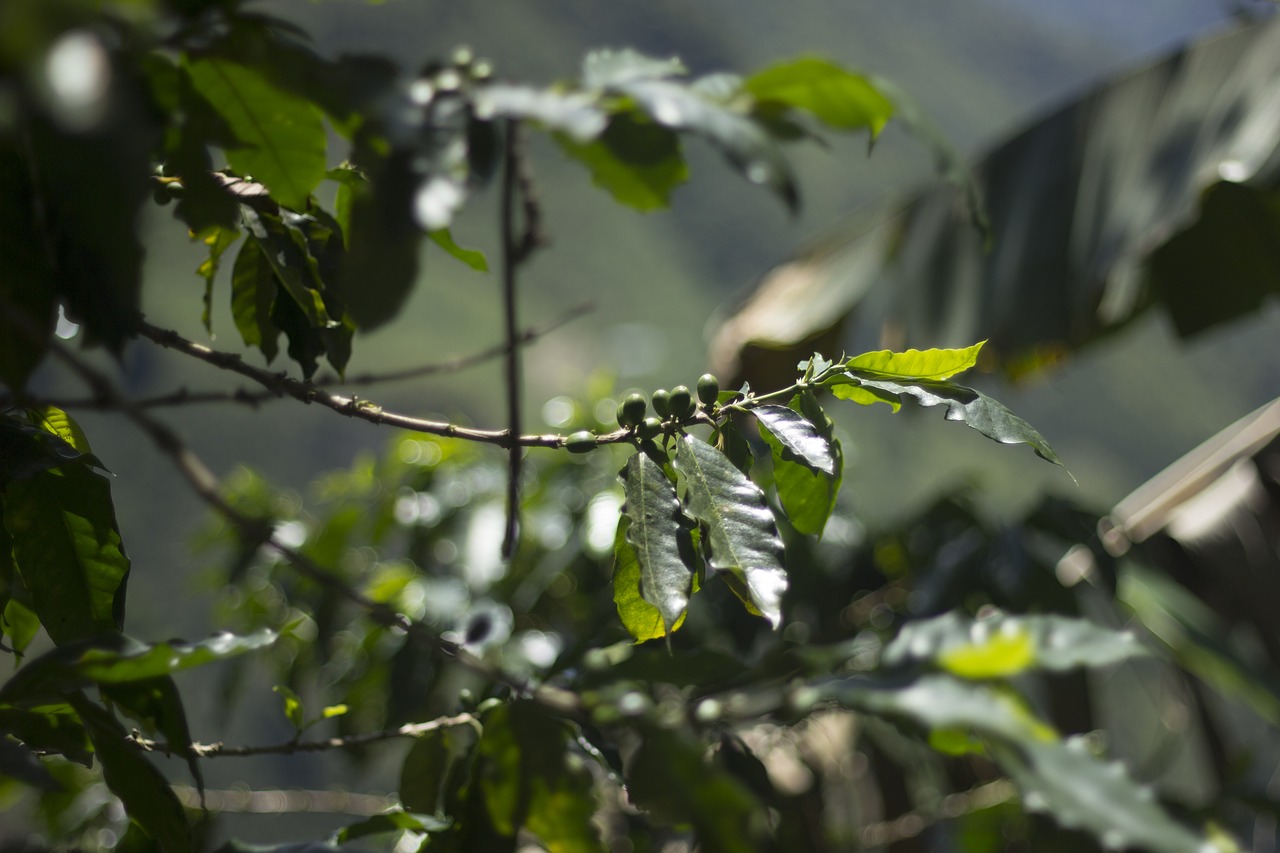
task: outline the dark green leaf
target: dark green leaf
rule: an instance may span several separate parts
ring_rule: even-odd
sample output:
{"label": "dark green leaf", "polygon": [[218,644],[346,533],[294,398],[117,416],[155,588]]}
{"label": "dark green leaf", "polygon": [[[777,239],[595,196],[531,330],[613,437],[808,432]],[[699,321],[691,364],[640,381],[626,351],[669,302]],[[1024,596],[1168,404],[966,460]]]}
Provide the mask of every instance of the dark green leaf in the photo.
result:
{"label": "dark green leaf", "polygon": [[241,637],[223,632],[195,645],[176,640],[161,643],[148,644],[118,634],[63,645],[26,664],[0,689],[0,696],[6,701],[30,700],[58,694],[93,683],[104,684],[123,684],[147,681],[266,647],[276,641],[276,632],[264,630]]}
{"label": "dark green leaf", "polygon": [[455,242],[448,228],[428,233],[429,238],[437,245],[453,257],[477,272],[489,272],[489,266],[486,258],[481,251],[462,248]]}
{"label": "dark green leaf", "polygon": [[627,790],[633,803],[666,823],[691,824],[695,829],[700,847],[710,853],[753,853],[762,849],[766,832],[765,807],[744,784],[722,768],[703,759],[705,748],[701,742],[679,731],[654,730],[649,732],[628,765]]}
{"label": "dark green leaf", "polygon": [[[626,520],[625,536],[634,551],[640,569],[639,590],[642,598],[658,610],[666,633],[670,633],[688,606],[694,561],[687,530],[689,526],[681,510],[675,487],[660,464],[642,450],[630,457],[622,473],[625,495],[622,517]],[[615,600],[618,589],[615,580]]]}
{"label": "dark green leaf", "polygon": [[[31,182],[31,166],[20,153],[18,147],[0,137],[0,198],[6,200],[0,206],[0,301],[9,308],[0,315],[0,381],[15,391],[22,390],[28,376],[42,358],[57,318],[52,262],[48,246],[39,231],[39,224],[32,214],[34,198]],[[35,335],[34,339],[27,335],[27,323]],[[9,311],[23,319],[10,318]],[[6,455],[0,451],[0,460],[6,460]]]}
{"label": "dark green leaf", "polygon": [[476,727],[470,723],[431,730],[417,738],[406,756],[401,769],[398,793],[401,804],[412,812],[426,814],[450,814],[449,799],[465,782],[468,755],[478,739]]}
{"label": "dark green leaf", "polygon": [[647,211],[669,207],[671,192],[688,179],[689,172],[679,137],[672,131],[628,113],[621,113],[613,116],[603,134],[597,139],[587,142],[579,142],[566,135],[557,135],[556,139],[567,154],[583,163],[591,172],[594,184],[605,189],[620,203],[642,211]]}
{"label": "dark green leaf", "polygon": [[125,581],[129,571],[129,561],[123,552],[107,480],[81,463],[41,472],[29,478],[11,483],[5,496],[4,524],[12,540],[15,561],[45,630],[58,644],[119,630],[123,623]]}
{"label": "dark green leaf", "polygon": [[204,792],[204,781],[198,758],[191,746],[192,740],[182,699],[172,678],[167,676],[124,683],[104,684],[102,688],[103,695],[116,707],[154,732],[158,732],[172,751],[184,759],[199,791]]}
{"label": "dark green leaf", "polygon": [[894,112],[893,104],[868,77],[846,70],[827,60],[811,57],[804,57],[774,65],[747,78],[742,86],[761,102],[778,104],[807,111],[829,126],[839,130],[869,129],[873,137],[878,135]]}
{"label": "dark green leaf", "polygon": [[234,321],[246,346],[257,346],[261,351],[269,364],[278,353],[277,339],[280,332],[271,319],[278,288],[274,273],[260,244],[254,240],[246,240],[238,253],[232,275],[232,309]]}
{"label": "dark green leaf", "polygon": [[74,762],[88,766],[91,760],[87,735],[78,717],[69,705],[61,704],[44,706],[31,710],[6,707],[0,708],[0,734],[12,735],[34,750],[59,754]]}
{"label": "dark green leaf", "polygon": [[569,755],[570,732],[566,724],[531,702],[516,702],[496,708],[486,715],[478,750],[483,759],[480,782],[493,826],[503,835],[513,836],[522,827],[536,835],[548,849],[568,853],[587,853],[604,849],[591,819],[596,809],[591,774],[579,757]]}
{"label": "dark green leaf", "polygon": [[960,421],[993,440],[1004,444],[1024,443],[1030,446],[1038,456],[1059,466],[1063,464],[1056,453],[1036,430],[1001,404],[973,389],[948,382],[923,381],[900,383],[894,381],[865,378],[859,380],[860,387],[889,394],[912,396],[921,406],[930,407],[942,404],[947,406],[946,420]]}
{"label": "dark green leaf", "polygon": [[0,738],[0,777],[13,779],[25,785],[48,791],[59,791],[63,787],[48,771],[33,752],[26,746],[4,738]]}
{"label": "dark green leaf", "polygon": [[123,802],[126,812],[156,843],[162,853],[185,853],[192,849],[191,833],[182,806],[170,788],[165,778],[128,739],[126,731],[113,715],[81,694],[73,693],[69,698],[88,733],[108,787]]}
{"label": "dark green leaf", "polygon": [[[840,475],[830,476],[796,460],[795,456],[770,431],[764,430],[762,436],[772,451],[773,479],[779,500],[790,524],[797,532],[808,535],[821,535],[834,509],[841,479]],[[832,439],[827,446],[831,464],[838,473],[843,469],[842,449],[838,440]]]}
{"label": "dark green leaf", "polygon": [[235,62],[213,57],[191,60],[186,67],[194,87],[222,117],[242,145],[227,149],[228,160],[237,173],[266,185],[277,203],[295,210],[305,210],[311,192],[325,176],[326,137],[320,111],[310,103],[276,88],[253,69]]}
{"label": "dark green leaf", "polygon": [[728,573],[739,581],[749,600],[775,628],[780,626],[782,597],[787,587],[787,577],[782,565],[783,548],[763,492],[734,466],[725,455],[706,443],[690,436],[682,436],[677,443],[676,467],[687,481],[689,513],[707,528],[708,565],[719,572]]}
{"label": "dark green leaf", "polygon": [[83,458],[83,453],[59,435],[30,422],[30,419],[21,419],[0,412],[0,489],[12,481],[29,478],[42,471],[62,466]]}
{"label": "dark green leaf", "polygon": [[755,407],[752,411],[762,426],[797,461],[804,464],[813,470],[834,478],[836,474],[834,453],[827,439],[820,434],[817,427],[802,415],[790,408],[773,405]]}
{"label": "dark green leaf", "polygon": [[403,811],[391,811],[373,816],[342,828],[335,835],[335,841],[340,844],[363,837],[383,833],[405,831],[420,833],[440,831],[448,828],[450,823],[426,814],[415,814]]}
{"label": "dark green leaf", "polygon": [[954,611],[936,617],[908,622],[884,649],[881,660],[883,666],[896,667],[914,663],[929,663],[966,678],[1009,677],[1031,669],[1062,671],[1085,666],[1103,666],[1146,653],[1131,633],[1109,630],[1082,619],[1053,615],[1010,616],[998,612],[978,621]]}
{"label": "dark green leaf", "polygon": [[348,206],[349,228],[344,229],[348,251],[337,284],[344,304],[361,330],[370,330],[387,322],[396,316],[416,281],[419,265],[419,250],[422,233],[415,225],[413,217],[416,177],[408,163],[410,155],[392,157],[370,183],[344,186],[343,204]]}

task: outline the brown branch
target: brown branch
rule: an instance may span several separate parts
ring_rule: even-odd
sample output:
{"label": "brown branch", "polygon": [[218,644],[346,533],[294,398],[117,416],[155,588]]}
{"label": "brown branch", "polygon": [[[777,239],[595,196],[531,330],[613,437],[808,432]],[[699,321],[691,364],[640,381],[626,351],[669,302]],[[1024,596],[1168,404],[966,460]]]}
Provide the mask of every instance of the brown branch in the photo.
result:
{"label": "brown branch", "polygon": [[[515,229],[515,208],[517,191],[518,145],[519,123],[511,118],[505,122],[504,157],[500,217],[504,325],[507,344],[505,362],[505,381],[510,435],[519,435],[521,431],[521,381],[519,352],[514,342],[517,328],[516,268],[521,261],[522,246],[517,244]],[[520,501],[520,482],[522,470],[522,449],[513,443],[509,448],[507,503],[506,522],[501,554],[509,560],[515,551],[519,529]]]}
{"label": "brown branch", "polygon": [[[160,328],[140,321],[138,327],[139,333],[156,344],[185,354],[217,367],[243,376],[261,385],[277,397],[291,397],[304,403],[321,405],[343,415],[382,425],[387,425],[407,430],[508,447],[563,447],[566,437],[559,434],[521,435],[511,430],[488,430],[468,428],[448,422],[419,418],[388,411],[366,400],[329,393],[307,382],[295,379],[282,372],[273,372],[247,364],[238,354],[223,352],[189,340],[174,331]],[[597,437],[600,444],[621,442],[630,439],[627,431],[619,430]],[[118,397],[106,398],[98,394],[98,399],[115,401]],[[112,402],[112,408],[121,408],[117,403]],[[130,404],[130,409],[139,410],[137,406]]]}
{"label": "brown branch", "polygon": [[300,574],[325,589],[361,607],[377,622],[420,638],[439,653],[452,658],[471,671],[505,685],[517,694],[529,697],[551,710],[563,714],[577,714],[583,703],[577,694],[552,686],[535,684],[525,678],[513,675],[478,657],[460,645],[442,638],[426,627],[351,588],[336,576],[293,547],[278,539],[269,520],[245,514],[230,504],[220,493],[218,479],[197,455],[189,449],[169,427],[134,405],[117,391],[108,378],[59,342],[50,342],[50,351],[83,380],[95,395],[109,401],[151,439],[158,449],[168,457],[199,498],[235,526],[245,540],[260,542],[276,551]]}
{"label": "brown branch", "polygon": [[[253,814],[320,813],[339,814],[360,817],[371,817],[385,812],[399,804],[394,797],[337,790],[290,790],[282,789],[264,790],[232,789],[199,791],[195,786],[176,784],[170,787],[183,806],[190,809],[206,809],[210,811]],[[203,792],[204,804],[200,801]]]}
{"label": "brown branch", "polygon": [[[298,740],[275,744],[252,746],[228,746],[221,742],[189,744],[191,751],[201,758],[230,757],[245,757],[274,754],[293,754],[307,752],[317,752],[355,747],[403,737],[418,737],[429,732],[444,728],[476,722],[476,718],[468,712],[454,716],[444,717],[420,723],[407,724],[394,729],[316,740],[304,741]],[[145,751],[169,754],[174,751],[173,745],[144,738],[135,734],[131,739],[133,743]]]}

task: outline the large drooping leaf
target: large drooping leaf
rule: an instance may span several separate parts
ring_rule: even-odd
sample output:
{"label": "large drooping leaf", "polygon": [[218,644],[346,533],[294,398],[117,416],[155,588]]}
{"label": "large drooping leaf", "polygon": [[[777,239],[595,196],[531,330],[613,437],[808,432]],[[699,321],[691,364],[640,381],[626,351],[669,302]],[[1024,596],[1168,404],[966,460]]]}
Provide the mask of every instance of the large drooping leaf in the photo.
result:
{"label": "large drooping leaf", "polygon": [[325,176],[326,137],[321,112],[308,101],[285,92],[270,83],[256,69],[221,58],[197,58],[186,63],[186,70],[195,88],[222,117],[243,147],[230,147],[226,153],[233,169],[239,174],[264,184],[278,203],[295,210],[306,210],[309,195]]}
{"label": "large drooping leaf", "polygon": [[936,666],[966,678],[988,678],[1009,677],[1031,669],[1061,671],[1084,666],[1102,666],[1147,653],[1131,633],[1110,630],[1081,619],[1055,615],[1012,616],[998,613],[976,620],[954,610],[940,616],[907,622],[882,652],[881,665],[888,667],[898,667],[915,663]]}
{"label": "large drooping leaf", "polygon": [[570,733],[567,724],[531,702],[520,701],[497,707],[484,716],[484,730],[479,743],[480,783],[493,825],[499,833],[512,837],[522,827],[537,836],[548,849],[557,853],[588,853],[604,849],[592,819],[596,807],[591,775],[583,761],[568,756]]}
{"label": "large drooping leaf", "polygon": [[272,362],[278,353],[278,338],[280,331],[271,319],[278,288],[274,272],[259,242],[255,240],[245,240],[237,255],[232,274],[232,309],[233,319],[245,345],[259,348],[268,362]]}
{"label": "large drooping leaf", "polygon": [[782,564],[783,548],[763,492],[734,466],[726,456],[707,443],[686,435],[678,439],[675,465],[686,481],[688,493],[688,512],[708,530],[704,540],[709,565],[718,572],[729,574],[741,584],[734,592],[745,593],[750,602],[775,628],[780,626],[782,597],[787,587],[787,576]]}
{"label": "large drooping leaf", "polygon": [[[763,279],[758,291],[722,328],[714,345],[717,372],[728,376],[740,354],[790,364],[807,353],[812,339],[839,326],[856,306],[872,307],[871,294],[887,296],[868,320],[906,344],[954,344],[989,337],[987,355],[1012,373],[1035,368],[1124,324],[1154,304],[1168,307],[1181,334],[1191,334],[1256,307],[1260,294],[1275,288],[1257,274],[1272,264],[1264,258],[1276,241],[1276,226],[1261,199],[1280,185],[1280,105],[1273,96],[1280,79],[1280,22],[1272,18],[1193,43],[1136,72],[1119,77],[1044,118],[984,156],[974,169],[989,221],[987,234],[974,227],[966,204],[954,186],[936,187],[825,237]],[[1192,244],[1212,250],[1189,267],[1178,261]],[[1212,257],[1227,263],[1214,267],[1209,287],[1203,274]]]}
{"label": "large drooping leaf", "polygon": [[[624,517],[620,518],[615,538],[613,580],[613,598],[621,622],[637,643],[666,636],[669,632],[661,611],[642,596],[642,571],[636,550],[626,538],[631,522]],[[670,630],[675,631],[682,625],[687,613],[687,607],[671,626]]]}
{"label": "large drooping leaf", "polygon": [[275,642],[278,635],[273,631],[265,629],[248,635],[218,634],[200,643],[187,643],[177,640],[160,643],[144,643],[118,634],[64,645],[26,664],[0,690],[0,699],[11,702],[51,696],[95,683],[107,685],[143,682],[266,647]]}
{"label": "large drooping leaf", "polygon": [[845,70],[829,60],[813,57],[803,57],[774,65],[750,76],[743,82],[743,88],[765,105],[778,105],[808,111],[824,123],[838,130],[868,129],[874,137],[878,135],[894,112],[893,104],[868,77]]}
{"label": "large drooping leaf", "polygon": [[42,623],[52,639],[59,644],[119,630],[123,625],[125,583],[130,564],[122,549],[107,480],[80,461],[11,483],[5,495],[3,523],[13,542],[14,560]]}
{"label": "large drooping leaf", "polygon": [[1005,689],[964,682],[943,674],[931,674],[908,681],[890,681],[872,676],[837,678],[798,689],[795,701],[806,710],[828,700],[855,710],[909,720],[933,732],[969,731],[986,740],[992,755],[1018,784],[1028,808],[1046,811],[1065,826],[1088,831],[1107,846],[1117,849],[1131,846],[1166,853],[1220,849],[1174,820],[1156,803],[1151,791],[1132,780],[1119,765],[1110,765],[1088,753],[1079,739],[1063,743],[1052,730],[1033,716],[1018,698]]}
{"label": "large drooping leaf", "polygon": [[112,714],[80,693],[74,693],[68,698],[84,725],[94,748],[95,757],[101,763],[103,776],[109,788],[123,803],[127,813],[155,842],[162,853],[185,853],[192,849],[191,833],[183,808],[164,777],[128,739],[125,729]]}
{"label": "large drooping leaf", "polygon": [[[642,450],[630,456],[622,473],[625,498],[619,526],[632,550],[639,568],[639,595],[657,610],[662,620],[664,633],[671,632],[688,607],[695,558],[688,530],[690,526],[681,509],[675,486],[668,478],[663,466]],[[619,582],[615,579],[615,601]],[[623,591],[630,586],[624,578]]]}
{"label": "large drooping leaf", "polygon": [[908,396],[925,408],[944,404],[947,408],[946,419],[964,423],[992,440],[1006,444],[1027,444],[1042,458],[1059,466],[1063,464],[1057,454],[1039,432],[1000,403],[973,389],[950,382],[921,380],[902,383],[889,380],[862,378],[854,385],[837,385],[832,388],[834,395],[868,405],[867,400],[851,396],[854,392],[868,390],[880,395],[890,395],[890,399]]}

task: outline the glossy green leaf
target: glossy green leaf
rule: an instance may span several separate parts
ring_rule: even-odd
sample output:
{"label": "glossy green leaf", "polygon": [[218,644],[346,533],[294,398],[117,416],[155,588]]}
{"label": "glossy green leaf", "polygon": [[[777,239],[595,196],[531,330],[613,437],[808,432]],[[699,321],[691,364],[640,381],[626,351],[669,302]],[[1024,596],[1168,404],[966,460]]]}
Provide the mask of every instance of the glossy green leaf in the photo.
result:
{"label": "glossy green leaf", "polygon": [[828,126],[840,130],[868,129],[874,137],[878,135],[894,112],[893,104],[868,77],[844,69],[829,60],[812,57],[805,57],[773,65],[747,78],[742,85],[759,101],[808,111]]}
{"label": "glossy green leaf", "polygon": [[11,701],[39,699],[96,683],[104,685],[142,682],[260,649],[274,643],[277,637],[275,632],[265,629],[242,637],[223,632],[199,643],[188,643],[178,640],[159,643],[146,643],[117,634],[65,644],[26,664],[0,689],[0,699]]}
{"label": "glossy green leaf", "polygon": [[522,827],[537,836],[546,848],[554,853],[588,853],[605,849],[591,820],[596,808],[591,774],[579,756],[568,753],[570,734],[567,724],[531,702],[519,701],[495,708],[484,717],[484,731],[478,747],[482,759],[480,784],[495,830],[511,837]]}
{"label": "glossy green leaf", "polygon": [[[667,636],[668,631],[661,612],[641,595],[642,570],[635,549],[627,539],[627,531],[631,523],[625,516],[620,518],[615,538],[613,580],[613,598],[621,622],[637,643]],[[673,632],[681,627],[687,614],[687,608],[678,617],[669,630]]]}
{"label": "glossy green leaf", "polygon": [[1055,615],[1010,616],[999,612],[976,621],[956,610],[936,617],[907,622],[884,650],[881,665],[892,667],[921,663],[937,666],[965,678],[1003,678],[1034,669],[1063,671],[1084,666],[1103,666],[1148,653],[1131,633],[1107,629],[1082,619]]}
{"label": "glossy green leaf", "polygon": [[325,176],[326,135],[320,111],[309,102],[281,90],[269,82],[255,69],[220,58],[211,57],[188,61],[186,68],[194,87],[223,118],[242,146],[229,148],[226,153],[233,169],[239,174],[266,185],[277,203],[295,210],[306,210],[310,194]]}
{"label": "glossy green leaf", "polygon": [[[635,555],[639,568],[639,592],[641,597],[659,612],[666,633],[672,632],[688,605],[695,559],[688,531],[689,525],[681,510],[675,487],[660,464],[642,450],[630,456],[622,473],[625,498],[621,517],[626,520],[625,536]],[[619,592],[615,580],[615,600]]]}
{"label": "glossy green leaf", "polygon": [[126,731],[111,713],[79,693],[70,695],[70,701],[83,723],[93,745],[96,758],[101,763],[103,776],[109,788],[123,803],[127,813],[157,844],[161,853],[186,853],[192,849],[192,839],[183,808],[164,777],[128,739]]}
{"label": "glossy green leaf", "polygon": [[787,577],[782,564],[783,547],[763,492],[734,466],[725,455],[705,442],[686,435],[678,440],[675,466],[687,483],[689,513],[707,528],[706,545],[709,565],[718,572],[728,573],[740,582],[750,601],[775,628],[780,626],[782,597],[787,588]]}
{"label": "glossy green leaf", "polygon": [[912,396],[920,406],[947,405],[946,419],[962,422],[994,441],[1006,444],[1024,443],[1030,446],[1038,456],[1054,464],[1064,465],[1056,453],[1036,430],[997,401],[973,389],[949,382],[921,381],[902,383],[893,381],[867,378],[859,381],[863,388],[895,395]]}
{"label": "glossy green leaf", "polygon": [[684,157],[681,139],[670,130],[630,113],[621,113],[612,117],[608,126],[598,138],[587,142],[578,142],[564,134],[555,137],[565,153],[584,164],[590,170],[594,184],[608,191],[620,203],[641,211],[649,211],[669,207],[671,193],[688,179],[689,169]]}
{"label": "glossy green leaf", "polygon": [[830,443],[807,418],[790,408],[773,405],[765,405],[752,409],[752,414],[759,420],[760,424],[792,458],[815,471],[834,478],[836,474],[835,460]]}
{"label": "glossy green leaf", "polygon": [[246,346],[258,347],[269,364],[278,355],[278,338],[280,331],[272,321],[272,311],[277,295],[278,286],[271,266],[260,244],[254,240],[246,240],[242,245],[235,262],[232,277],[232,313],[235,324]]}
{"label": "glossy green leaf", "polygon": [[78,452],[90,458],[90,463],[96,467],[104,468],[93,453],[86,435],[81,427],[64,411],[52,405],[48,405],[28,410],[28,420],[45,431],[59,438]]}
{"label": "glossy green leaf", "polygon": [[705,758],[705,747],[701,741],[679,730],[654,729],[647,732],[627,768],[627,788],[632,802],[662,822],[692,825],[701,849],[721,853],[754,853],[764,848],[767,835],[766,808],[739,779]]}
{"label": "glossy green leaf", "polygon": [[[788,521],[797,532],[808,535],[820,535],[835,508],[841,477],[826,474],[796,460],[795,456],[769,430],[763,430],[762,436],[771,449],[773,469],[773,483]],[[834,439],[828,445],[829,459],[838,473],[843,467],[843,457],[839,441]]]}
{"label": "glossy green leaf", "polygon": [[450,814],[449,800],[464,783],[468,757],[478,738],[477,725],[461,724],[432,730],[417,738],[406,756],[401,768],[398,792],[400,801],[405,808],[416,813],[443,815]]}
{"label": "glossy green leaf", "polygon": [[896,352],[885,350],[865,353],[849,359],[844,367],[858,377],[863,377],[904,381],[919,380],[945,380],[974,367],[985,340],[969,347],[961,349],[936,349],[922,350],[909,349],[904,352]]}
{"label": "glossy green leaf", "polygon": [[4,524],[13,542],[13,554],[21,577],[32,596],[34,608],[50,637],[58,644],[119,630],[123,622],[124,590],[130,564],[123,551],[107,480],[83,464],[78,463],[42,472],[9,485],[4,504]]}
{"label": "glossy green leaf", "polygon": [[450,255],[472,269],[478,272],[489,272],[488,262],[484,254],[477,250],[467,249],[460,246],[455,242],[449,229],[444,229],[428,233],[431,240]]}

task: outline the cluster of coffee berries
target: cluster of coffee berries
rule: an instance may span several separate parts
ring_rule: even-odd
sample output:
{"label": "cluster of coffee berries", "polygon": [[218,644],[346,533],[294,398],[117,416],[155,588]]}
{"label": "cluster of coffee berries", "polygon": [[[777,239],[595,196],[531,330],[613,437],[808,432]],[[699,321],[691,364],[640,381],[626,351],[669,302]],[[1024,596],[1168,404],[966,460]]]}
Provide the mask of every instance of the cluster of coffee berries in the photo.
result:
{"label": "cluster of coffee berries", "polygon": [[[709,411],[716,405],[720,389],[718,380],[712,374],[705,374],[697,381],[697,403],[692,392],[687,386],[681,385],[669,390],[663,389],[654,390],[648,402],[640,393],[629,394],[619,405],[617,413],[618,424],[624,428],[634,430],[637,436],[643,439],[652,439],[662,431],[664,420],[670,420],[680,423],[694,417],[700,405]],[[646,416],[650,403],[656,416]]]}

